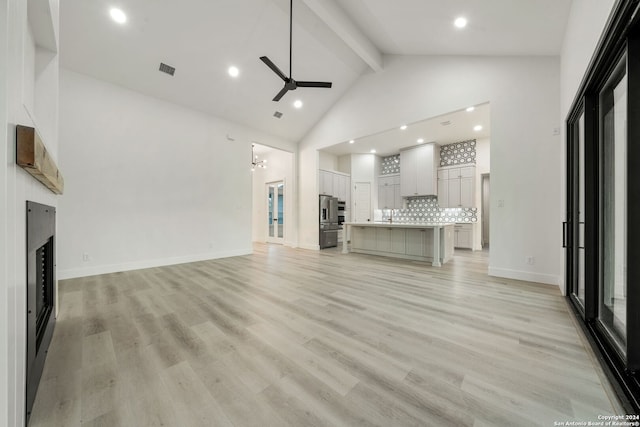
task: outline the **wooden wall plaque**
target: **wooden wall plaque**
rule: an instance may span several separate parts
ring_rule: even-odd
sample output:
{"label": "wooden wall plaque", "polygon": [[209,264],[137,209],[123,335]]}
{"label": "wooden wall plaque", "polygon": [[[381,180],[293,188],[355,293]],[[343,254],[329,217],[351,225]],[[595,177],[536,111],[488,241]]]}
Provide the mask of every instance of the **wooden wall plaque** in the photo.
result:
{"label": "wooden wall plaque", "polygon": [[17,125],[16,132],[16,163],[24,169],[54,193],[58,194],[62,194],[64,189],[64,181],[62,176],[55,163],[47,151],[40,137],[34,128],[26,126]]}

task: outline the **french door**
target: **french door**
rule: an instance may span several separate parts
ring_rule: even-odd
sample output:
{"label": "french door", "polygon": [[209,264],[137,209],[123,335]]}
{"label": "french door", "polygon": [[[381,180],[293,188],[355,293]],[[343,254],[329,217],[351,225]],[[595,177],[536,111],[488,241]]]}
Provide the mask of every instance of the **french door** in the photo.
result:
{"label": "french door", "polygon": [[284,244],[285,207],[284,200],[284,181],[270,182],[266,184],[267,204],[267,232],[266,241],[270,243]]}
{"label": "french door", "polygon": [[640,26],[638,22],[639,1],[618,1],[567,119],[567,207],[562,239],[566,250],[566,274],[567,296],[584,326],[607,369],[618,383],[622,399],[630,411],[640,412],[640,316],[636,315],[640,302],[640,249],[632,243],[640,238],[640,223],[634,221],[640,209]]}

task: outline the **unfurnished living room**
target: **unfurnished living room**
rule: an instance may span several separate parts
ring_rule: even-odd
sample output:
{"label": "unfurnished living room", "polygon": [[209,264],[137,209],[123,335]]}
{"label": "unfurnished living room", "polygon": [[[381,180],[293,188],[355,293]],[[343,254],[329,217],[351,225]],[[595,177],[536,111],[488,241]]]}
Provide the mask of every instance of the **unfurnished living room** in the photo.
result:
{"label": "unfurnished living room", "polygon": [[632,221],[640,203],[640,120],[640,0],[264,0],[172,1],[0,0],[0,119],[7,125],[0,139],[0,426],[501,426],[640,425],[640,318],[633,309],[640,301],[638,254],[628,238],[640,234],[640,224]]}

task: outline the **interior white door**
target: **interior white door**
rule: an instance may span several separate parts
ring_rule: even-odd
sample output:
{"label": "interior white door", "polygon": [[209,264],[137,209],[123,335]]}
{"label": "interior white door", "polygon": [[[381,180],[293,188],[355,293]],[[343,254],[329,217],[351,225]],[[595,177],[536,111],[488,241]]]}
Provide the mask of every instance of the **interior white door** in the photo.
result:
{"label": "interior white door", "polygon": [[354,222],[367,222],[371,220],[371,186],[370,182],[356,182],[354,186],[354,214]]}
{"label": "interior white door", "polygon": [[267,232],[266,241],[270,243],[284,244],[285,207],[284,198],[284,181],[279,181],[266,184],[267,204]]}

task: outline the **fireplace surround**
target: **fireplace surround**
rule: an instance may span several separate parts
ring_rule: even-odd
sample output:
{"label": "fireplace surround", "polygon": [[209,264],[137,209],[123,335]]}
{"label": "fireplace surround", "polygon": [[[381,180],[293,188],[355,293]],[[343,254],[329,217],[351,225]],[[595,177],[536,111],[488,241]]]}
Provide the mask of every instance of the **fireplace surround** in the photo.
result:
{"label": "fireplace surround", "polygon": [[26,208],[27,214],[26,222],[27,226],[27,323],[26,398],[26,417],[28,422],[42,373],[47,352],[53,333],[55,322],[55,303],[56,299],[55,278],[55,208],[27,200]]}

